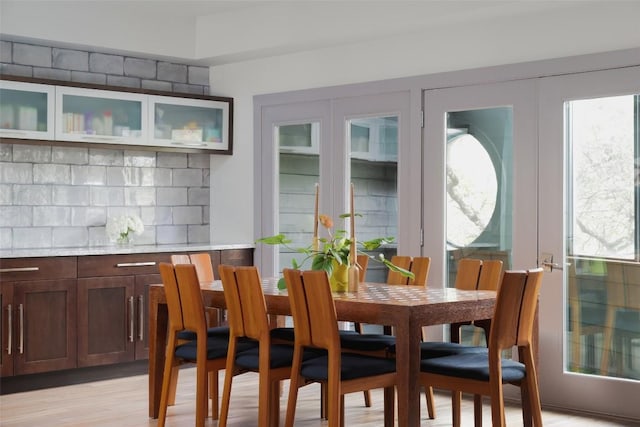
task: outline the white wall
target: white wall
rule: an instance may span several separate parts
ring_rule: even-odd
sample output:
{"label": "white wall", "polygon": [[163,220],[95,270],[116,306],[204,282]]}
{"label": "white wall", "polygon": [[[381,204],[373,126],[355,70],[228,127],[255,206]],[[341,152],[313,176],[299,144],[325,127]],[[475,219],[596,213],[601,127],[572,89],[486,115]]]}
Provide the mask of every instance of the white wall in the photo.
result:
{"label": "white wall", "polygon": [[[451,28],[445,26],[409,36],[390,38],[384,41],[368,42],[212,67],[210,78],[211,90],[218,95],[233,96],[235,101],[234,156],[212,156],[211,167],[211,243],[251,243],[255,238],[253,231],[253,126],[253,95],[422,75],[498,65],[640,47],[640,33],[637,29],[640,12],[640,2],[595,2],[589,5],[534,14],[518,20],[484,20]],[[406,86],[420,84],[420,79],[407,79]]]}

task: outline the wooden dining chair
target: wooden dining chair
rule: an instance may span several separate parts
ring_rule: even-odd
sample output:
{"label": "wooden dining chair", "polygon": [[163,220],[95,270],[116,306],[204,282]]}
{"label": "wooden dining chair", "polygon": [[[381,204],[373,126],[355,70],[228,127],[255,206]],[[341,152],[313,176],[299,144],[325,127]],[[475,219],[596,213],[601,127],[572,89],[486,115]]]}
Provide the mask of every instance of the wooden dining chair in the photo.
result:
{"label": "wooden dining chair", "polygon": [[213,282],[215,278],[213,266],[210,254],[206,252],[198,253],[190,254],[189,256],[191,264],[195,265],[198,277],[201,282]]}
{"label": "wooden dining chair", "polygon": [[[212,419],[218,419],[218,397],[217,376],[219,371],[225,369],[228,341],[227,336],[208,336],[199,284],[194,266],[189,264],[174,266],[168,263],[161,263],[159,267],[164,287],[169,315],[169,322],[166,352],[166,359],[163,376],[158,426],[164,427],[168,407],[174,401],[178,367],[182,362],[196,363],[197,380],[196,391],[196,426],[203,426],[208,410],[207,388],[212,400]],[[177,336],[185,329],[193,332],[197,338],[191,340],[182,340]],[[249,348],[246,343],[244,349]]]}
{"label": "wooden dining chair", "polygon": [[188,254],[172,254],[170,257],[171,262],[173,265],[182,264],[190,264],[191,262],[190,258]]}
{"label": "wooden dining chair", "polygon": [[[478,290],[484,290],[497,291],[501,282],[503,266],[503,260],[493,259],[491,260],[483,260],[477,287]],[[473,341],[473,345],[479,345],[479,335],[484,332],[485,343],[488,347],[489,334],[490,336],[491,319],[482,319],[471,322],[477,328],[474,332]]]}
{"label": "wooden dining chair", "polygon": [[[219,265],[219,273],[222,281],[229,319],[230,331],[229,348],[226,364],[226,372],[233,372],[239,369],[259,373],[258,423],[258,427],[279,426],[280,381],[290,378],[294,350],[292,345],[272,343],[270,326],[260,276],[256,266],[238,267],[226,265]],[[226,426],[228,417],[233,376],[226,374],[223,391],[222,408],[218,425],[222,427]],[[247,340],[254,340],[259,345],[243,353],[237,350],[238,344]],[[316,352],[305,352],[305,359],[320,355]]]}
{"label": "wooden dining chair", "polygon": [[[533,345],[533,328],[542,276],[542,269],[538,268],[525,271],[505,271],[498,292],[490,334],[488,350],[482,352],[441,357],[421,360],[420,382],[441,389],[452,390],[452,417],[454,427],[460,426],[460,412],[461,396],[462,392],[490,396],[491,402],[493,427],[505,427],[503,384],[507,383],[519,386],[521,390],[524,425],[542,427],[542,420]],[[482,399],[474,399],[474,412],[476,425],[482,425]],[[502,350],[510,350],[513,346],[517,346],[519,361],[502,358]]]}
{"label": "wooden dining chair", "polygon": [[[502,260],[486,260],[463,258],[458,261],[458,269],[455,284],[456,288],[464,290],[497,290],[501,281],[502,269]],[[473,325],[483,329],[485,334],[485,339],[487,346],[491,323],[491,319],[484,319],[476,321],[450,323],[450,342],[426,341],[421,344],[421,359],[483,352],[478,346],[476,335],[474,332],[473,345],[460,345],[460,328],[465,325]],[[436,414],[433,388],[428,384],[424,384],[429,419],[434,419]],[[474,399],[481,402],[481,395],[475,395]]]}
{"label": "wooden dining chair", "polygon": [[[351,350],[381,356],[386,354],[392,349],[395,344],[395,338],[393,337],[391,328],[387,326],[383,326],[383,334],[364,334],[364,325],[354,322],[354,328],[361,336],[341,336],[341,344],[344,350]],[[400,285],[415,285],[426,286],[430,265],[430,257],[415,257],[394,255],[391,260],[394,265],[405,269],[414,273],[414,278],[407,277],[395,271],[389,270],[387,277],[387,284]],[[365,406],[371,407],[371,395],[369,390],[364,391]]]}
{"label": "wooden dining chair", "polygon": [[[335,308],[327,274],[323,271],[304,271],[285,269],[284,274],[287,285],[295,331],[294,357],[290,385],[285,426],[292,427],[294,423],[298,389],[308,382],[320,382],[326,384],[327,393],[328,427],[344,426],[344,395],[348,393],[384,387],[385,426],[389,427],[394,425],[394,387],[396,383],[395,361],[391,359],[371,356],[342,351]],[[319,349],[326,353],[319,357],[304,360],[303,353],[307,348]]]}
{"label": "wooden dining chair", "polygon": [[[175,265],[180,264],[192,264],[196,266],[196,271],[199,282],[213,282],[215,278],[213,272],[213,265],[211,262],[211,255],[206,252],[188,255],[186,254],[171,254],[171,264]],[[222,324],[222,310],[214,307],[205,307],[205,311],[207,315],[207,322],[210,329],[209,333],[223,333],[228,334],[230,329],[225,326],[219,326]],[[190,336],[186,332],[180,335],[182,339],[192,339],[196,337]],[[220,327],[217,331],[212,328]]]}
{"label": "wooden dining chair", "polygon": [[[502,260],[485,260],[466,258],[459,260],[458,272],[460,279],[456,278],[455,287],[458,289],[465,289],[488,290],[497,291],[501,280],[503,264]],[[469,325],[473,325],[483,330],[485,334],[485,343],[488,344],[489,332],[491,321],[489,318],[472,322],[459,322],[450,324],[450,342],[460,343],[460,330],[462,326]],[[473,344],[478,345],[478,332],[482,332],[478,330],[474,332]],[[475,287],[472,286],[475,281]]]}
{"label": "wooden dining chair", "polygon": [[359,268],[359,281],[360,283],[365,282],[366,278],[366,273],[368,268],[369,260],[369,256],[364,254],[358,254],[357,257],[356,261]]}

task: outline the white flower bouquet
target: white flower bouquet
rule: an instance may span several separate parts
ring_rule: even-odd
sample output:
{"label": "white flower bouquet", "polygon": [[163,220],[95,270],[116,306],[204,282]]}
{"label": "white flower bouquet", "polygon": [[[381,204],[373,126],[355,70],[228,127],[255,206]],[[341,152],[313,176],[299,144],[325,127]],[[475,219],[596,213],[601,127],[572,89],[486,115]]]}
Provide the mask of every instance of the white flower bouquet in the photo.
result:
{"label": "white flower bouquet", "polygon": [[144,226],[139,216],[135,214],[128,215],[124,215],[109,217],[106,226],[106,234],[111,242],[116,242],[119,244],[127,244],[133,241],[133,235],[141,235],[144,230]]}

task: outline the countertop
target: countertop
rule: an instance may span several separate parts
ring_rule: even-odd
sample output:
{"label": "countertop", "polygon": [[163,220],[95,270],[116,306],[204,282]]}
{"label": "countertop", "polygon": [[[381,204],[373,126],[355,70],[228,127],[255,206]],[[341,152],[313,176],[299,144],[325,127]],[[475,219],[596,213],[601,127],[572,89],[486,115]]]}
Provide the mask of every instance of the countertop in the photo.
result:
{"label": "countertop", "polygon": [[121,246],[115,245],[87,247],[49,248],[15,249],[4,249],[0,250],[0,258],[46,257],[59,256],[109,255],[114,254],[158,253],[165,252],[190,252],[214,250],[223,250],[255,248],[255,244],[177,244],[175,245],[143,245]]}

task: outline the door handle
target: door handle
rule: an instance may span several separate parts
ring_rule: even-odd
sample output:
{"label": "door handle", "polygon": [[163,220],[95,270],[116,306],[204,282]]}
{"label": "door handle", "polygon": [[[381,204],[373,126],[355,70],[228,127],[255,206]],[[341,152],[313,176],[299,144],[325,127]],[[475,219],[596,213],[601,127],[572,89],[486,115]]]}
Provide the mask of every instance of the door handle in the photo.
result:
{"label": "door handle", "polygon": [[13,331],[12,320],[13,322],[12,316],[13,318],[12,311],[12,305],[8,303],[7,310],[7,325],[8,329],[7,340],[7,354],[10,355],[12,354],[12,339]]}
{"label": "door handle", "polygon": [[129,341],[132,342],[134,341],[134,331],[135,325],[134,327],[135,319],[135,314],[134,297],[132,296],[130,297],[129,298],[129,317],[130,321],[129,328]]}
{"label": "door handle", "polygon": [[555,263],[553,254],[547,253],[542,253],[540,257],[542,258],[542,262],[540,263],[543,268],[544,271],[553,272],[555,268],[555,270],[563,270],[565,265],[566,264]]}
{"label": "door handle", "polygon": [[24,352],[24,309],[23,304],[19,304],[18,310],[19,314],[19,354],[23,354]]}
{"label": "door handle", "polygon": [[139,315],[138,322],[139,320],[138,337],[139,341],[143,341],[144,339],[144,296],[139,294],[138,299],[138,306],[139,304],[138,311]]}

